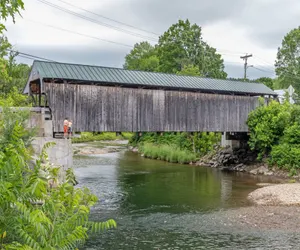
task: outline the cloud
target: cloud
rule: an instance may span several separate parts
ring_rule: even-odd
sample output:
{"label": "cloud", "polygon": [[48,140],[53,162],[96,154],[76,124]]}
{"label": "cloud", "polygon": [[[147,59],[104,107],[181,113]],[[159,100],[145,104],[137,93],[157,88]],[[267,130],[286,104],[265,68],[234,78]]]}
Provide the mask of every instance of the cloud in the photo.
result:
{"label": "cloud", "polygon": [[[212,0],[188,0],[184,2],[180,0],[169,1],[165,0],[121,0],[99,1],[63,0],[104,16],[121,21],[146,30],[161,34],[180,19],[190,19],[191,23],[196,23],[202,27],[204,40],[222,52],[228,74],[233,77],[242,77],[242,61],[239,56],[244,53],[252,53],[253,57],[248,62],[257,67],[263,62],[259,58],[264,59],[263,66],[271,68],[276,57],[276,51],[284,35],[292,29],[298,26],[300,7],[299,0]],[[84,34],[122,43],[132,45],[145,39],[113,30],[62,12],[33,0],[25,0],[25,10],[22,14],[23,18],[17,18],[16,24],[8,23],[8,37],[12,44],[22,52],[26,52],[60,61],[118,67],[123,65],[125,55],[129,52],[130,48],[99,41],[87,37],[69,33],[28,21],[41,22]],[[103,22],[121,27],[120,25],[61,3],[56,0],[50,0],[54,3]],[[248,71],[255,77],[264,75],[264,72],[252,69]],[[134,32],[153,37],[156,35],[136,30]],[[232,61],[241,65],[231,65]],[[127,27],[121,26],[125,29],[134,30]]]}
{"label": "cloud", "polygon": [[[267,70],[261,65],[257,65],[257,68],[248,68],[247,73],[247,78],[252,79],[256,79],[262,77],[269,77],[273,78],[274,77],[274,73],[264,71]],[[227,64],[225,62],[225,71],[227,72],[228,76],[229,77],[234,78],[238,78],[242,79],[244,76],[244,69],[243,65],[239,65]]]}
{"label": "cloud", "polygon": [[299,26],[300,1],[296,0],[284,0],[286,1],[278,0],[250,0],[242,11],[231,17],[231,20],[239,26],[247,30],[249,38],[256,41],[265,48],[275,47],[279,47],[283,38],[290,30]]}
{"label": "cloud", "polygon": [[[60,62],[73,63],[93,65],[99,65],[113,67],[122,67],[124,62],[124,57],[128,51],[125,49],[113,49],[108,47],[106,48],[93,47],[77,46],[56,46],[52,47],[46,46],[29,46],[20,46],[19,50],[25,52],[29,54],[35,55],[55,61]],[[18,61],[27,63],[28,59],[20,57]],[[29,62],[33,62],[30,59]]]}
{"label": "cloud", "polygon": [[204,0],[189,0],[184,3],[180,0],[166,1],[168,0],[131,0],[127,1],[115,1],[116,5],[104,10],[105,14],[117,19],[126,20],[127,23],[135,24],[146,29],[159,33],[166,31],[169,26],[178,21],[178,19],[188,19],[199,24],[200,26],[207,23],[212,23],[229,18],[236,13],[242,10],[247,0],[212,0],[208,1]]}

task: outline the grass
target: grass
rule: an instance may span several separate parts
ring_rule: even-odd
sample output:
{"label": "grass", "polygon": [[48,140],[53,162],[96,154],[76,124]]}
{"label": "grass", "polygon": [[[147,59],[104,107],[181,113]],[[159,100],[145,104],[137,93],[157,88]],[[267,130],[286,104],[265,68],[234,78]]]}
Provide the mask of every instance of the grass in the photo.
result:
{"label": "grass", "polygon": [[105,141],[124,140],[129,140],[133,135],[133,133],[131,133],[125,132],[120,134],[122,135],[118,136],[117,137],[116,133],[112,132],[106,132],[99,134],[94,135],[93,133],[88,132],[84,132],[82,133],[80,138],[73,137],[72,139],[72,143],[80,143],[98,141]]}
{"label": "grass", "polygon": [[188,151],[179,149],[180,148],[173,147],[169,145],[158,145],[150,143],[145,143],[139,147],[140,151],[144,154],[145,157],[153,159],[157,159],[167,161],[172,163],[176,163],[187,164],[191,162],[195,162],[197,158],[195,154]]}

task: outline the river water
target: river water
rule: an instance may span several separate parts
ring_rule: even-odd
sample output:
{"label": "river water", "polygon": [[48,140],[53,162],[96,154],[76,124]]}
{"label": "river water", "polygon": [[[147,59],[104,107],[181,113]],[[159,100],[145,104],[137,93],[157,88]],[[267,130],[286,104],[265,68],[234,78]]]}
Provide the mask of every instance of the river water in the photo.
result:
{"label": "river water", "polygon": [[215,169],[173,164],[143,158],[132,152],[124,151],[120,152],[94,156],[74,157],[75,173],[81,186],[85,186],[91,189],[99,198],[97,205],[92,209],[91,220],[100,221],[112,218],[118,223],[118,228],[92,236],[86,244],[86,250],[97,249],[157,249],[161,250],[166,249],[300,249],[298,235],[276,230],[266,231],[248,228],[237,228],[229,223],[225,211],[249,205],[246,198],[247,194],[257,188],[256,182],[269,181],[247,175],[223,173]]}

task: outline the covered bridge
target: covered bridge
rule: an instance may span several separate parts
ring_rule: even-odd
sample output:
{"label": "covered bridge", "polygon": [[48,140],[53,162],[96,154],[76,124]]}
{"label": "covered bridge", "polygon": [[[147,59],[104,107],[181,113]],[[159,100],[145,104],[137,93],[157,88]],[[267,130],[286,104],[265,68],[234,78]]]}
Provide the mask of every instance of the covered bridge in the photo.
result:
{"label": "covered bridge", "polygon": [[263,84],[205,78],[200,77],[182,76],[171,74],[135,71],[116,68],[40,61],[34,61],[28,82],[24,90],[25,94],[31,95],[37,106],[49,107],[53,123],[53,132],[63,132],[63,120],[67,117],[73,120],[74,130],[78,132],[89,131],[113,131],[117,132],[128,131],[138,132],[149,131],[182,131],[245,132],[249,131],[246,125],[247,116],[258,104],[258,96],[277,96],[274,92]]}

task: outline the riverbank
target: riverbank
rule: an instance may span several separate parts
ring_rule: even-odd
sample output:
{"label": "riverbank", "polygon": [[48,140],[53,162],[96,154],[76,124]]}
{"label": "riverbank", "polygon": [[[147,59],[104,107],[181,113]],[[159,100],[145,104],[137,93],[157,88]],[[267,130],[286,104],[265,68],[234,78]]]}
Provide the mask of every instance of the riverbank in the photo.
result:
{"label": "riverbank", "polygon": [[208,154],[194,164],[198,166],[203,166],[221,169],[222,171],[231,172],[242,172],[247,173],[251,175],[258,175],[273,176],[278,178],[287,179],[294,181],[300,181],[300,176],[299,171],[294,170],[292,174],[288,169],[281,169],[276,166],[269,166],[267,158],[261,161],[257,160],[258,156],[256,152],[252,151],[247,147],[243,148],[238,148],[234,149],[226,148],[216,148],[212,153]]}
{"label": "riverbank", "polygon": [[252,206],[225,211],[226,217],[228,221],[226,222],[241,228],[249,227],[258,230],[281,230],[300,233],[299,225],[300,221],[299,213],[300,213],[300,183],[295,183],[293,184],[266,184],[252,192],[249,193],[247,198],[251,202]]}
{"label": "riverbank", "polygon": [[276,167],[270,167],[266,162],[257,160],[257,154],[249,149],[245,148],[239,149],[221,148],[216,146],[214,150],[197,160],[195,154],[191,155],[191,156],[181,160],[175,157],[177,155],[187,155],[183,152],[175,154],[175,151],[170,150],[166,153],[163,149],[161,151],[162,145],[160,146],[153,146],[146,153],[137,147],[129,146],[129,150],[133,152],[138,153],[144,157],[152,159],[159,160],[169,161],[172,159],[168,153],[174,155],[173,163],[177,163],[193,165],[197,166],[214,168],[219,169],[226,172],[237,172],[246,173],[252,175],[256,175],[271,176],[282,179],[286,181],[300,181],[300,176],[298,172],[292,176],[291,176],[289,171],[280,169]]}

